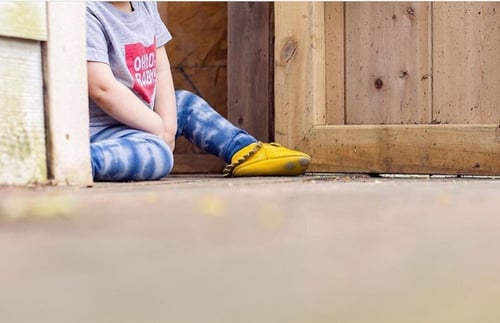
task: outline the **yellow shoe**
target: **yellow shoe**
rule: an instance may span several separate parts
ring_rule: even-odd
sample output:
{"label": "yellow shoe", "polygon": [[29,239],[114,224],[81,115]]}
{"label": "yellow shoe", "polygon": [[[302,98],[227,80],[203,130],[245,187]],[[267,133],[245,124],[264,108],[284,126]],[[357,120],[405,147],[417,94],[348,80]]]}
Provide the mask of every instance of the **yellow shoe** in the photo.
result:
{"label": "yellow shoe", "polygon": [[232,157],[231,164],[227,165],[223,172],[224,176],[233,176],[237,177],[248,176],[295,176],[304,174],[310,163],[311,157],[304,153],[284,147],[276,143],[269,143],[256,142],[245,147],[239,151]]}

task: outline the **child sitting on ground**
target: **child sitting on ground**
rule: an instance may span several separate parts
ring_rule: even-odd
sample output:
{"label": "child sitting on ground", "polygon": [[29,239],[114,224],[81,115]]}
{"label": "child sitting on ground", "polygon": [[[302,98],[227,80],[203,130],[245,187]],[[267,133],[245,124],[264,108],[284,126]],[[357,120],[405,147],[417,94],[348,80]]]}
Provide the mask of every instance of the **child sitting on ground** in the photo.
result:
{"label": "child sitting on ground", "polygon": [[155,2],[88,2],[86,14],[87,26],[87,59],[89,102],[91,163],[94,180],[113,181],[147,180],[160,179],[171,172],[174,162],[173,154],[176,138],[181,135],[203,150],[221,158],[228,164],[224,171],[225,176],[260,176],[267,175],[292,176],[304,174],[311,160],[307,154],[278,145],[258,142],[253,136],[233,125],[214,110],[205,100],[188,91],[175,91],[169,62],[164,46],[172,37],[160,18]]}

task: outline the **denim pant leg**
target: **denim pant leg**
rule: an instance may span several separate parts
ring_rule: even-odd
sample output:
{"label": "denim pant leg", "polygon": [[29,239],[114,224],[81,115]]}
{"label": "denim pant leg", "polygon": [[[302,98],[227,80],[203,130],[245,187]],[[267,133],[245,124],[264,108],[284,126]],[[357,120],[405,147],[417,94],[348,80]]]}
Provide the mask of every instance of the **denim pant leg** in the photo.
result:
{"label": "denim pant leg", "polygon": [[90,140],[92,172],[95,180],[112,181],[149,180],[159,179],[167,175],[172,170],[174,161],[172,153],[169,147],[161,138],[145,132],[129,128],[125,126],[111,126],[91,136]]}
{"label": "denim pant leg", "polygon": [[235,126],[217,112],[202,98],[188,91],[181,90],[176,92],[178,125],[177,138],[180,134],[185,137],[196,146],[211,154],[215,155],[222,159],[229,164],[233,155],[238,151],[248,145],[257,141],[254,137],[250,135],[245,131]]}

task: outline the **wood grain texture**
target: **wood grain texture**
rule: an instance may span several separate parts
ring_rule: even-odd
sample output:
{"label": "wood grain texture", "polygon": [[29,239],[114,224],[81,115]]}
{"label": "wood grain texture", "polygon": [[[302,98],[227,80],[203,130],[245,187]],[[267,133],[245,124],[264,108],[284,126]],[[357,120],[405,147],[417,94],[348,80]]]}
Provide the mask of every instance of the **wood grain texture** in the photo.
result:
{"label": "wood grain texture", "polygon": [[47,149],[49,178],[56,184],[63,184],[85,186],[92,184],[92,172],[90,163],[88,97],[87,90],[86,57],[85,4],[81,2],[47,2],[48,28],[49,40],[43,44],[43,60],[44,66]]}
{"label": "wood grain texture", "polygon": [[214,2],[167,2],[159,4],[159,9],[163,19],[172,34],[173,38],[166,46],[171,65],[176,89],[184,89],[189,90],[203,97],[220,113],[225,116],[227,115],[227,8],[226,3]]}
{"label": "wood grain texture", "polygon": [[361,173],[399,173],[424,174],[500,175],[500,128],[496,125],[472,125],[468,126],[450,125],[397,125],[384,126],[353,125],[349,126],[332,126],[316,127],[310,134],[298,147],[311,153],[313,157],[310,171]]}
{"label": "wood grain texture", "polygon": [[176,153],[175,158],[175,162],[174,167],[172,171],[173,174],[200,174],[221,173],[225,166],[224,161],[215,156],[203,153],[194,155],[190,154]]}
{"label": "wood grain texture", "polygon": [[239,127],[249,132],[259,140],[267,142],[270,138],[270,111],[273,105],[272,65],[269,63],[273,58],[271,16],[272,4],[268,2],[228,2],[228,84],[227,88],[228,98],[228,119]]}
{"label": "wood grain texture", "polygon": [[162,17],[174,38],[168,43],[167,48],[171,62],[172,67],[181,66],[225,66],[227,63],[227,6],[226,2],[168,2],[161,5],[167,7],[160,12],[167,15]]}
{"label": "wood grain texture", "polygon": [[0,89],[0,101],[2,105],[0,112],[0,184],[25,184],[45,181],[47,177],[44,122],[42,66],[40,45],[39,41],[32,41],[0,37]]}
{"label": "wood grain texture", "polygon": [[172,72],[176,88],[190,91],[202,97],[215,109],[222,115],[227,116],[227,92],[214,90],[215,89],[225,88],[227,84],[227,69],[224,67],[185,67],[180,66],[172,68]]}
{"label": "wood grain texture", "polygon": [[[320,113],[325,106],[324,93],[325,87],[321,80],[321,69],[326,69],[325,56],[315,52],[315,32],[320,32],[319,27],[324,16],[316,7],[323,4],[311,3],[276,4],[276,115],[277,135],[284,144],[309,153],[312,157],[311,172],[336,172],[489,175],[500,175],[500,130],[497,121],[472,125],[431,125],[432,85],[430,9],[428,3],[347,3],[346,18],[346,125],[322,125]],[[362,77],[372,79],[363,84]],[[399,123],[419,123],[408,125]],[[461,108],[460,104],[452,109]],[[456,91],[467,91],[463,88]]]}
{"label": "wood grain texture", "polygon": [[47,40],[46,15],[46,3],[43,1],[23,2],[25,1],[6,1],[4,2],[0,2],[0,35],[5,36],[36,40]]}
{"label": "wood grain texture", "polygon": [[422,2],[390,2],[386,3],[372,2],[351,2],[346,4],[346,124],[396,124],[429,123],[431,119],[431,49],[430,4]]}
{"label": "wood grain texture", "polygon": [[326,102],[326,124],[345,124],[345,66],[344,49],[345,44],[344,29],[344,12],[345,4],[341,2],[325,2],[325,52]]}
{"label": "wood grain texture", "polygon": [[433,121],[437,123],[470,124],[500,123],[500,67],[499,63],[500,51],[500,2],[434,2],[433,6],[434,52],[433,58],[434,64],[434,102]]}
{"label": "wood grain texture", "polygon": [[325,124],[326,120],[325,85],[324,4],[319,2],[275,2],[275,137],[277,141],[287,146],[294,147],[306,137],[308,133],[315,124]]}

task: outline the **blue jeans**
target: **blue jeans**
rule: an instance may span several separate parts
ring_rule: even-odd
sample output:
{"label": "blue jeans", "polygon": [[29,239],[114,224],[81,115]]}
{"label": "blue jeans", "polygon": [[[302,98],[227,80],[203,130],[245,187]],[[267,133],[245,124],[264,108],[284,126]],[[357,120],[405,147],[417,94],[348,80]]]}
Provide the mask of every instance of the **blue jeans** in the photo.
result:
{"label": "blue jeans", "polygon": [[[123,125],[116,125],[104,129],[90,137],[91,161],[94,180],[113,181],[150,180],[162,178],[171,172],[174,164],[173,154],[168,145],[159,137],[140,130],[133,129]],[[177,111],[177,123],[178,127],[176,137],[183,136],[199,148],[222,159],[227,163],[231,163],[231,158],[236,152],[257,140],[245,131],[235,126],[219,114],[202,98],[188,91],[176,91]]]}

